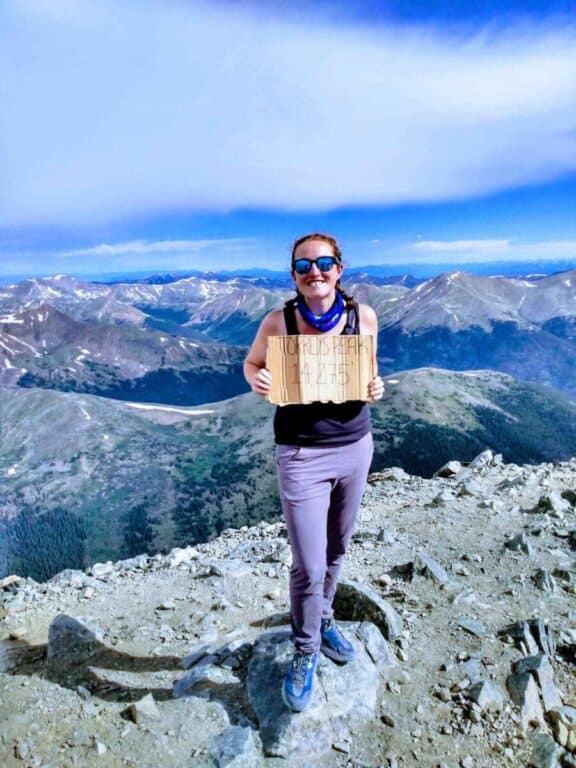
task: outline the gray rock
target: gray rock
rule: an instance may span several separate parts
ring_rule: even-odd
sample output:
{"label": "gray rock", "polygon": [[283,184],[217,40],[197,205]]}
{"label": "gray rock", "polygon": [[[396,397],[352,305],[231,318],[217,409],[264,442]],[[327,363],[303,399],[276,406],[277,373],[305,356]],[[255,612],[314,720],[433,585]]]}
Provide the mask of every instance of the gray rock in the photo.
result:
{"label": "gray rock", "polygon": [[94,747],[98,756],[100,757],[104,755],[107,751],[107,749],[106,745],[102,742],[96,739],[95,739],[94,743]]}
{"label": "gray rock", "polygon": [[466,691],[466,696],[480,707],[484,711],[501,711],[503,707],[503,697],[500,691],[492,681],[488,680],[480,680],[470,686]]}
{"label": "gray rock", "polygon": [[89,579],[86,573],[79,570],[69,569],[65,569],[53,577],[50,581],[51,584],[62,587],[70,587],[80,589],[84,587]]}
{"label": "gray rock", "polygon": [[166,557],[166,564],[170,567],[177,567],[183,564],[187,564],[198,557],[198,551],[192,546],[184,548],[175,548],[170,551]]}
{"label": "gray rock", "polygon": [[486,636],[488,632],[482,623],[477,620],[468,618],[463,618],[459,620],[458,625],[460,627],[471,634],[481,638]]}
{"label": "gray rock", "polygon": [[375,484],[384,481],[391,481],[402,482],[409,479],[410,475],[401,468],[397,467],[391,467],[384,470],[370,474],[368,478],[368,484]]}
{"label": "gray rock", "polygon": [[174,682],[172,691],[175,698],[179,698],[194,695],[210,696],[211,690],[216,689],[220,686],[227,686],[231,690],[235,687],[240,685],[240,679],[230,670],[220,666],[218,656],[210,655],[205,657],[184,675]]}
{"label": "gray rock", "polygon": [[233,579],[241,578],[252,574],[252,569],[243,560],[231,558],[233,559],[213,561],[210,564],[210,573],[213,575]]}
{"label": "gray rock", "polygon": [[131,718],[133,722],[139,725],[146,724],[160,719],[161,715],[152,694],[148,694],[141,699],[131,704],[124,712]]}
{"label": "gray rock", "polygon": [[553,658],[556,652],[556,642],[554,633],[550,627],[546,625],[543,619],[530,619],[528,623],[531,632],[542,652]]}
{"label": "gray rock", "polygon": [[477,681],[480,677],[480,658],[473,657],[463,662],[459,665],[459,669],[464,676],[468,678],[473,682]]}
{"label": "gray rock", "polygon": [[550,720],[554,723],[560,721],[566,724],[570,730],[576,730],[576,708],[571,706],[558,706],[558,707],[551,709],[549,713]]}
{"label": "gray rock", "polygon": [[189,669],[202,659],[206,657],[213,649],[212,645],[205,644],[194,650],[182,659],[180,664],[182,668]]}
{"label": "gray rock", "polygon": [[558,768],[558,760],[563,751],[550,735],[546,733],[538,732],[531,735],[530,740],[532,748],[532,752],[530,760],[530,765],[534,768]]}
{"label": "gray rock", "polygon": [[494,462],[494,454],[490,449],[486,449],[479,454],[472,460],[468,466],[473,469],[477,469],[488,466],[492,465]]}
{"label": "gray rock", "polygon": [[[549,717],[553,725],[553,733],[557,741],[571,753],[575,763],[576,763],[576,732],[576,708],[568,706],[560,706],[549,711]],[[562,761],[563,768],[565,764],[572,765],[572,763]]]}
{"label": "gray rock", "polygon": [[509,675],[506,680],[506,686],[513,702],[519,706],[521,706],[525,703],[527,689],[532,678],[531,674],[528,671],[523,673],[517,673]]}
{"label": "gray rock", "polygon": [[522,551],[531,557],[535,554],[532,546],[528,540],[525,533],[521,532],[504,543],[504,547],[512,551]]}
{"label": "gray rock", "polygon": [[562,700],[559,692],[554,683],[553,676],[553,670],[548,657],[545,653],[539,655],[527,657],[520,660],[514,665],[514,671],[521,674],[527,672],[532,672],[535,676],[541,691],[546,713],[556,707],[562,707]]}
{"label": "gray rock", "polygon": [[537,569],[533,575],[532,579],[537,587],[543,591],[548,592],[554,592],[557,588],[556,582],[554,578],[547,569]]}
{"label": "gray rock", "polygon": [[512,699],[521,708],[520,717],[522,730],[526,732],[530,726],[536,724],[545,725],[545,719],[543,710],[540,701],[537,686],[531,672],[525,672],[511,675],[506,679],[506,685]]}
{"label": "gray rock", "polygon": [[571,505],[576,507],[576,491],[570,488],[562,491],[560,495],[564,499],[570,503]]}
{"label": "gray rock", "polygon": [[469,496],[472,497],[476,496],[482,493],[483,489],[482,485],[472,479],[468,479],[460,483],[457,488],[456,495],[459,497]]}
{"label": "gray rock", "polygon": [[520,488],[526,485],[526,480],[522,474],[520,474],[513,477],[504,480],[500,482],[497,486],[497,491],[503,491],[511,489],[515,489]]}
{"label": "gray rock", "polygon": [[143,571],[147,569],[149,562],[149,556],[146,554],[142,554],[137,556],[119,561],[116,565],[116,569],[123,572],[128,571]]}
{"label": "gray rock", "polygon": [[457,474],[463,469],[462,465],[459,461],[453,460],[449,461],[441,467],[434,473],[433,477],[448,478],[453,477]]}
{"label": "gray rock", "polygon": [[552,517],[563,518],[565,513],[569,511],[572,504],[557,491],[552,491],[548,494],[540,496],[538,503],[530,511],[537,513],[547,513]]}
{"label": "gray rock", "polygon": [[417,551],[414,562],[414,570],[418,573],[437,582],[437,583],[446,584],[450,581],[448,573],[440,564],[424,551]]}
{"label": "gray rock", "polygon": [[496,499],[490,498],[488,499],[483,499],[478,503],[478,507],[482,509],[488,509],[495,512],[499,512],[503,510],[503,503]]}
{"label": "gray rock", "polygon": [[558,517],[563,518],[566,513],[570,511],[572,505],[570,501],[562,494],[559,491],[553,490],[545,497],[547,507],[546,511],[553,517]]}
{"label": "gray rock", "polygon": [[230,727],[214,739],[210,752],[218,768],[253,768],[261,762],[262,758],[251,728],[236,725]]}
{"label": "gray rock", "polygon": [[265,563],[283,563],[288,564],[291,560],[291,552],[290,547],[285,540],[274,538],[272,539],[264,539],[253,541],[242,542],[230,552],[230,556],[251,564],[260,562]]}
{"label": "gray rock", "polygon": [[374,625],[370,622],[364,621],[359,624],[355,634],[364,646],[369,656],[375,664],[386,669],[391,669],[397,666],[396,658],[390,646],[383,637],[382,633],[373,631]]}
{"label": "gray rock", "polygon": [[394,608],[369,587],[347,579],[340,579],[333,604],[335,614],[338,619],[353,621],[361,621],[368,620],[377,626],[388,641],[395,641],[402,631],[402,620]]}
{"label": "gray rock", "polygon": [[80,617],[75,618],[61,613],[54,619],[50,625],[48,633],[47,660],[49,667],[66,669],[70,667],[82,664],[91,659],[103,650],[102,640],[103,636],[102,631],[88,620]]}
{"label": "gray rock", "polygon": [[539,653],[540,648],[533,635],[528,621],[525,621],[506,626],[498,632],[498,636],[510,636],[515,642],[517,646],[522,649],[524,653],[531,655],[535,655]]}
{"label": "gray rock", "polygon": [[[322,656],[318,670],[312,700],[305,713],[297,714],[290,712],[283,703],[280,694],[283,679],[293,653],[290,631],[272,631],[261,635],[257,642],[248,668],[247,685],[249,700],[258,719],[265,753],[271,756],[287,757],[297,754],[306,755],[312,766],[318,756],[331,750],[333,742],[350,739],[351,732],[377,717],[378,693],[388,656],[383,653],[378,664],[374,663],[363,642],[358,641],[359,625],[352,623],[343,629],[349,637],[356,635],[357,658],[352,663],[340,666]],[[373,643],[372,653],[377,644],[384,641],[375,625],[365,625],[359,633]]]}
{"label": "gray rock", "polygon": [[430,506],[437,507],[443,507],[453,502],[453,495],[447,490],[443,490],[434,497],[430,503]]}
{"label": "gray rock", "polygon": [[89,572],[94,578],[105,580],[107,576],[113,573],[115,567],[113,561],[108,561],[105,563],[94,563],[91,567]]}
{"label": "gray rock", "polygon": [[337,741],[332,744],[332,747],[334,750],[343,754],[350,754],[351,750],[351,744],[347,741]]}

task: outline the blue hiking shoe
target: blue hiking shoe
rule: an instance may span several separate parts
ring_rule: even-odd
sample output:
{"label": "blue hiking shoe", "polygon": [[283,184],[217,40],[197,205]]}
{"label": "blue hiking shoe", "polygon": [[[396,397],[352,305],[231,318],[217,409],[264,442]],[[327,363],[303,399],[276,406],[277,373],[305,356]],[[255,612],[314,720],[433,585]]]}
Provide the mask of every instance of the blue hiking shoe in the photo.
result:
{"label": "blue hiking shoe", "polygon": [[282,688],[282,698],[287,707],[293,711],[300,712],[309,704],[313,689],[314,677],[319,661],[319,653],[310,653],[296,652],[293,657],[289,668],[284,680]]}
{"label": "blue hiking shoe", "polygon": [[343,664],[351,661],[355,658],[356,654],[354,647],[344,636],[337,626],[333,618],[322,619],[321,626],[321,650],[326,656],[339,663]]}

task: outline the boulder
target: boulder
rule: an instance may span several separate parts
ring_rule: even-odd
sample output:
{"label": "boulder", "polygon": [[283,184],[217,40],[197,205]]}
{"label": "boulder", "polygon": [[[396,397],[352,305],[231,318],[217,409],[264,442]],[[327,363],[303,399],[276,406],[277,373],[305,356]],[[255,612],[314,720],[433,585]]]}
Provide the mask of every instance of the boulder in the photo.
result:
{"label": "boulder", "polygon": [[547,712],[557,707],[562,707],[562,700],[559,691],[554,684],[552,667],[546,653],[521,659],[515,664],[514,671],[518,673],[532,672],[538,682],[542,696],[545,711]]}
{"label": "boulder", "polygon": [[377,592],[365,585],[346,579],[340,579],[333,603],[334,611],[337,619],[353,621],[369,621],[375,624],[388,641],[395,641],[402,631],[402,620],[394,608],[379,596]]}
{"label": "boulder", "polygon": [[508,677],[506,681],[506,685],[512,699],[516,704],[520,706],[520,718],[522,730],[526,733],[531,726],[537,724],[545,726],[545,719],[536,683],[530,672],[514,673]]}
{"label": "boulder", "polygon": [[87,619],[79,617],[74,618],[65,614],[60,614],[50,624],[48,634],[47,659],[48,665],[51,669],[59,668],[65,669],[85,663],[103,650],[102,639],[104,633]]}
{"label": "boulder", "polygon": [[559,764],[559,758],[563,751],[562,749],[548,733],[537,732],[531,735],[531,740],[532,752],[529,765],[533,768],[558,768]]}
{"label": "boulder", "polygon": [[351,739],[351,732],[377,717],[379,691],[383,674],[390,663],[390,651],[378,628],[371,623],[343,622],[340,626],[356,647],[357,655],[354,661],[346,665],[338,665],[322,655],[317,673],[312,700],[304,713],[294,713],[287,709],[280,694],[283,680],[294,651],[289,630],[268,632],[261,635],[256,643],[247,676],[248,697],[259,723],[264,750],[267,755],[287,758],[293,755],[306,755],[311,765],[323,754],[330,752],[333,742]]}

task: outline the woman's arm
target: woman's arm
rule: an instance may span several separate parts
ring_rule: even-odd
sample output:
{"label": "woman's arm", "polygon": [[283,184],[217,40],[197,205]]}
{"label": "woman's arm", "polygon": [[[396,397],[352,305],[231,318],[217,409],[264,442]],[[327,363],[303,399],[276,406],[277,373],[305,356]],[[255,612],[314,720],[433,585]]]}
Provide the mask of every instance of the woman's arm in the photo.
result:
{"label": "woman's arm", "polygon": [[378,374],[377,351],[378,329],[378,320],[375,312],[370,306],[363,304],[359,304],[359,311],[360,333],[373,336],[373,368],[375,372],[375,377],[369,382],[369,398],[372,403],[382,398],[385,390],[383,381]]}
{"label": "woman's arm", "polygon": [[268,345],[268,337],[276,335],[281,335],[283,331],[280,325],[282,310],[275,310],[267,315],[263,320],[245,360],[243,368],[245,379],[255,393],[264,397],[268,395],[271,387],[271,376],[266,367],[266,356]]}

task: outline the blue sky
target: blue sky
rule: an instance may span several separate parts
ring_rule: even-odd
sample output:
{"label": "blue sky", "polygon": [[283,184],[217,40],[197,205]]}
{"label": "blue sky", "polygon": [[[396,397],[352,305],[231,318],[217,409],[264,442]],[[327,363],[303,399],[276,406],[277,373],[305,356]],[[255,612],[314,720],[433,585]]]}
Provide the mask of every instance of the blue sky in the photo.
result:
{"label": "blue sky", "polygon": [[419,264],[554,260],[576,266],[576,25],[574,2],[388,2],[370,0],[294,2],[218,0],[209,3],[178,0],[13,0],[0,6],[0,91],[4,107],[0,129],[0,275],[157,271],[258,266],[282,269],[287,263],[291,240],[308,231],[327,231],[340,238],[348,264]]}

